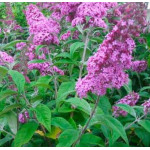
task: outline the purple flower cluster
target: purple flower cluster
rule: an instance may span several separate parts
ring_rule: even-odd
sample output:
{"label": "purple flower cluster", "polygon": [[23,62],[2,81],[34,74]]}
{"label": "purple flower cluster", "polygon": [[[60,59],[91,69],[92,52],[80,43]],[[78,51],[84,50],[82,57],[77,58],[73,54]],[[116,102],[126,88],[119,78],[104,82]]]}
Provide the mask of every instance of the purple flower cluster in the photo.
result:
{"label": "purple flower cluster", "polygon": [[50,18],[51,19],[46,18],[40,11],[37,7],[36,5],[30,4],[27,8],[25,15],[26,14],[27,23],[29,24],[30,37],[31,36],[33,35],[33,44],[36,45],[49,44],[51,43],[58,44],[59,42],[57,35],[59,33],[60,29],[60,25],[55,21]]}
{"label": "purple flower cluster", "polygon": [[79,37],[79,31],[77,30],[73,32],[73,34],[72,38],[74,39],[78,39]]}
{"label": "purple flower cluster", "polygon": [[150,99],[146,101],[141,105],[144,106],[144,113],[147,114],[148,114],[148,113],[150,110]]}
{"label": "purple flower cluster", "polygon": [[147,66],[147,62],[143,60],[144,61],[133,61],[132,63],[132,67],[131,65],[132,70],[137,72],[141,72],[145,70],[146,70]]}
{"label": "purple flower cluster", "polygon": [[[131,93],[118,101],[117,102],[116,104],[126,104],[130,106],[134,106],[137,102],[139,98],[139,94],[134,92]],[[113,106],[113,112],[114,116],[116,116],[117,117],[121,115],[122,116],[126,116],[127,114],[128,113],[117,106]]]}
{"label": "purple flower cluster", "polygon": [[42,2],[44,3],[40,2],[37,2],[36,5],[41,9],[39,10],[48,9],[50,6],[50,2]]}
{"label": "purple flower cluster", "polygon": [[[1,20],[1,22],[5,23],[4,24],[4,29],[5,27],[4,31],[7,32],[9,32],[9,30],[14,30],[16,31],[17,30],[21,32],[23,31],[22,27],[19,25],[17,23],[14,16],[12,11],[11,4],[10,2],[7,2],[5,3],[6,7],[6,14],[7,14],[6,18]],[[9,29],[8,31],[7,29],[8,27]]]}
{"label": "purple flower cluster", "polygon": [[6,63],[13,63],[14,62],[14,58],[13,57],[9,55],[5,52],[0,51],[0,65],[4,65]]}
{"label": "purple flower cluster", "polygon": [[35,52],[36,46],[32,44],[30,44],[28,48],[28,50],[25,55],[27,56],[29,60],[32,60],[36,58],[36,56]]}
{"label": "purple flower cluster", "polygon": [[28,64],[29,71],[30,70],[36,69],[39,70],[40,74],[43,76],[47,75],[51,75],[52,73],[52,66],[51,68],[52,64],[48,62],[43,62],[45,63],[34,63]]}
{"label": "purple flower cluster", "polygon": [[76,11],[78,7],[81,3],[82,2],[61,2],[57,3],[53,2],[54,3],[49,3],[50,5],[50,11],[51,11],[53,12],[51,16],[52,17],[58,20],[62,20],[60,19],[64,18],[69,22],[71,22],[73,20],[76,13]]}
{"label": "purple flower cluster", "polygon": [[107,18],[109,22],[109,23],[113,23],[115,25],[120,21],[118,20],[122,13],[121,12],[119,9],[120,7],[119,6],[117,7],[110,12],[107,13]]}
{"label": "purple flower cluster", "polygon": [[107,10],[117,5],[117,3],[113,3],[97,2],[91,2],[93,3],[89,2],[83,2],[83,3],[79,5],[76,12],[75,17],[72,21],[72,26],[77,26],[75,25],[86,23],[86,16],[90,17],[89,22],[88,21],[89,26],[92,26],[105,28],[107,27],[106,23],[102,20],[107,14]]}
{"label": "purple flower cluster", "polygon": [[59,21],[64,18],[67,21],[72,23],[72,26],[77,26],[75,25],[86,23],[86,17],[90,17],[90,19],[88,23],[89,26],[103,27],[104,29],[106,26],[105,22],[102,20],[107,14],[107,10],[117,6],[117,3],[103,2],[60,2],[58,3],[47,3],[39,4],[37,5],[41,8],[43,8],[47,7],[51,12],[52,10],[51,18],[54,18]]}
{"label": "purple flower cluster", "polygon": [[[26,14],[27,22],[29,26],[29,29],[30,35],[28,38],[29,42],[31,38],[32,44],[29,45],[28,50],[26,53],[26,57],[27,55],[29,60],[37,59],[41,59],[45,60],[46,58],[46,54],[48,54],[50,52],[48,48],[48,47],[41,48],[39,52],[42,53],[39,55],[35,53],[36,46],[40,45],[59,44],[59,41],[57,35],[58,35],[60,31],[60,27],[59,23],[51,18],[46,18],[40,11],[36,5],[31,4],[27,7]],[[64,75],[64,72],[56,67],[55,65],[53,70],[53,63],[47,62],[43,62],[45,63],[36,63],[28,64],[28,68],[31,70],[35,69],[39,70],[40,74],[44,76],[49,74],[49,75],[53,74],[54,71],[62,75]],[[50,7],[49,6],[47,2],[45,8],[46,8]]]}
{"label": "purple flower cluster", "polygon": [[27,121],[30,117],[29,118],[29,114],[26,110],[24,113],[20,113],[18,117],[19,122],[22,123],[26,123]]}
{"label": "purple flower cluster", "polygon": [[17,31],[23,32],[23,29],[20,25],[16,24],[15,24],[13,29],[16,31],[19,30]]}
{"label": "purple flower cluster", "polygon": [[[132,64],[132,52],[135,47],[135,43],[133,39],[132,40],[132,36],[139,36],[140,33],[146,21],[146,14],[144,14],[145,5],[142,3],[128,3],[123,14],[122,13],[121,20],[114,27],[112,31],[106,36],[106,38],[100,46],[98,50],[94,55],[89,58],[87,65],[88,74],[82,79],[79,79],[77,83],[76,84],[76,91],[80,98],[85,97],[86,97],[88,92],[90,92],[94,93],[98,95],[103,95],[106,93],[106,89],[109,88],[115,88],[119,89],[122,86],[128,82],[128,75],[124,72],[125,70],[130,68]],[[133,11],[128,11],[131,10]]]}
{"label": "purple flower cluster", "polygon": [[16,45],[17,50],[22,50],[26,45],[26,43],[22,42],[18,43]]}
{"label": "purple flower cluster", "polygon": [[[43,63],[34,63],[28,64],[28,68],[29,70],[33,70],[34,69],[39,70],[40,74],[43,76],[48,75],[52,75],[54,71],[55,72],[56,72],[61,75],[64,75],[64,72],[62,70],[55,66],[54,67],[52,61],[51,63],[49,62],[45,62]],[[46,58],[46,54],[48,54],[50,52],[48,48],[46,47],[40,49],[40,52],[43,54],[39,55],[36,55],[35,52],[35,46],[32,44],[31,43],[28,49],[28,52],[26,52],[26,56],[28,56],[28,59],[31,60],[36,59],[40,59],[45,60]]]}
{"label": "purple flower cluster", "polygon": [[61,75],[64,75],[64,71],[63,71],[57,67],[55,66],[53,66],[53,71],[54,71]]}
{"label": "purple flower cluster", "polygon": [[46,75],[52,75],[54,71],[55,72],[56,72],[61,75],[64,75],[64,72],[62,70],[55,66],[52,67],[52,63],[48,62],[43,62],[45,63],[34,63],[28,64],[28,68],[31,70],[35,69],[39,70],[41,75],[45,76]]}
{"label": "purple flower cluster", "polygon": [[71,35],[71,31],[67,31],[67,33],[65,33],[59,38],[62,40],[67,40]]}
{"label": "purple flower cluster", "polygon": [[1,21],[7,26],[11,26],[15,24],[14,16],[12,10],[11,5],[8,1],[6,4],[5,2],[6,8],[6,13],[7,15],[5,19]]}

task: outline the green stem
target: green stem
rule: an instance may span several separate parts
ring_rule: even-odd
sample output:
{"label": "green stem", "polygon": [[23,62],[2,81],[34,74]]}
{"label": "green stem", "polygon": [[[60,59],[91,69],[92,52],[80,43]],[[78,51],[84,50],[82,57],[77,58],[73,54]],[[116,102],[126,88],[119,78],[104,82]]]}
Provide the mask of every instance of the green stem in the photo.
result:
{"label": "green stem", "polygon": [[[86,36],[85,38],[85,42],[84,49],[81,62],[79,76],[80,79],[82,76],[83,67],[84,65],[86,52],[89,40],[88,35],[89,37],[90,32],[91,31],[89,31]],[[77,96],[77,92],[75,96],[76,98]]]}
{"label": "green stem", "polygon": [[57,99],[57,81],[55,75],[54,76],[54,82],[55,94],[55,99]]}
{"label": "green stem", "polygon": [[90,122],[94,115],[96,111],[96,109],[98,105],[100,98],[100,96],[98,96],[97,101],[96,99],[95,105],[88,120],[84,127],[80,133],[80,134],[77,140],[73,143],[72,147],[75,147],[76,145],[76,143],[77,145],[80,140],[82,136],[85,132],[87,128],[88,127]]}
{"label": "green stem", "polygon": [[82,76],[83,67],[84,65],[86,52],[89,40],[88,35],[89,37],[90,32],[88,32],[85,39],[85,44],[83,53],[82,58],[81,64],[80,67],[79,78],[83,77]]}
{"label": "green stem", "polygon": [[25,94],[25,91],[23,94],[23,98],[25,99],[26,103],[28,106],[32,107],[32,106],[27,98]]}
{"label": "green stem", "polygon": [[147,115],[146,114],[142,115],[142,116],[138,118],[126,127],[125,130],[129,129],[132,125],[139,121],[144,117]]}
{"label": "green stem", "polygon": [[5,131],[7,130],[2,129],[4,130],[1,130],[7,134],[11,135],[14,139],[15,137],[15,135],[11,134],[12,133]]}
{"label": "green stem", "polygon": [[141,89],[142,87],[139,74],[136,72],[136,73],[139,83]]}
{"label": "green stem", "polygon": [[[53,71],[52,73],[54,78],[53,83],[54,81],[55,94],[55,99],[57,99],[57,82],[55,72]],[[48,54],[49,62],[52,63],[52,58],[51,60],[50,54]],[[51,66],[50,65],[50,67],[51,67]]]}

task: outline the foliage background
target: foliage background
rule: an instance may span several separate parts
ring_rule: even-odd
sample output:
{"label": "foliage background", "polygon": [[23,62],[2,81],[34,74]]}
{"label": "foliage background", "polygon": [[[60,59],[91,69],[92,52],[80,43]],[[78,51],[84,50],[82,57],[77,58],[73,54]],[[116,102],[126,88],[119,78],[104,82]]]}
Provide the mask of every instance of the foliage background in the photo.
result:
{"label": "foliage background", "polygon": [[[0,130],[0,146],[25,146],[29,147],[56,146],[72,146],[79,136],[91,115],[97,96],[91,93],[88,94],[88,97],[81,100],[77,97],[75,89],[75,84],[78,79],[84,47],[84,40],[88,32],[81,27],[71,27],[69,23],[63,27],[59,36],[67,32],[69,28],[72,32],[76,30],[83,32],[78,39],[70,39],[60,42],[60,45],[53,45],[55,50],[52,50],[50,56],[54,64],[66,72],[64,76],[57,74],[50,76],[41,76],[37,70],[28,71],[28,75],[32,82],[27,83],[23,75],[17,71],[11,70],[13,66],[6,67],[0,66]],[[128,85],[124,85],[121,89],[107,89],[107,92],[105,96],[101,96],[94,116],[79,140],[75,146],[87,147],[94,146],[126,147],[131,146],[150,146],[150,118],[149,114],[145,116],[141,104],[150,98],[150,68],[150,55],[149,51],[150,47],[150,33],[147,32],[140,35],[140,38],[144,39],[143,43],[139,43],[139,39],[135,38],[136,48],[133,54],[135,60],[147,60],[148,66],[145,71],[138,73],[131,70],[127,70],[130,80]],[[23,32],[13,31],[7,35],[7,41],[3,41],[5,35],[2,32],[0,33],[1,51],[5,51],[11,55],[17,58],[21,55],[16,49],[16,43],[26,40],[29,35],[26,18],[23,12],[30,3],[24,2],[20,2],[18,3],[11,3],[11,7],[17,24],[23,28]],[[128,112],[128,116],[122,117],[122,116],[115,118],[113,114],[112,106],[114,106],[115,102],[127,95],[133,91],[138,92],[140,99],[136,105],[132,107],[131,106],[122,104],[119,107]],[[98,37],[93,34],[89,35],[89,40],[88,47],[85,59],[86,60],[96,52],[99,46],[103,41],[108,32],[103,32],[102,28],[96,28],[92,30],[101,34]],[[27,122],[23,124],[19,122],[18,117],[20,113],[26,110],[28,111],[30,118]],[[7,16],[5,3],[0,3],[0,19],[5,19]],[[49,16],[52,13],[46,10],[41,10],[45,16]],[[9,85],[13,85],[18,89],[17,92],[9,89]],[[87,75],[86,65],[84,63],[83,75]],[[55,81],[57,82],[57,92],[55,87]],[[20,64],[23,59],[18,59]],[[40,49],[42,46],[41,47],[37,47],[36,50]],[[0,22],[0,26],[2,27],[2,22]],[[107,22],[110,27],[112,25]],[[9,80],[10,76],[13,80]],[[57,97],[53,94],[57,93]]]}

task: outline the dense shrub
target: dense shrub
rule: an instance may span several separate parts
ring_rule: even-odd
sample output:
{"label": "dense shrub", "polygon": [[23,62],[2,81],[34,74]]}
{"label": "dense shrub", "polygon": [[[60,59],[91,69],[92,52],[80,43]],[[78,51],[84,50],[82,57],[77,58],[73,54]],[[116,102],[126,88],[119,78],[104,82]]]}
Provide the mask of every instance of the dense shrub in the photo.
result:
{"label": "dense shrub", "polygon": [[23,146],[32,147],[36,146],[63,147],[67,147],[75,146],[79,147],[90,146],[108,147],[118,146],[122,147],[135,146],[150,146],[150,78],[149,74],[150,58],[150,42],[149,23],[147,19],[147,3],[127,3],[95,2],[91,3],[85,2],[46,2],[42,3],[0,3],[0,68],[0,146],[13,146],[18,147]]}

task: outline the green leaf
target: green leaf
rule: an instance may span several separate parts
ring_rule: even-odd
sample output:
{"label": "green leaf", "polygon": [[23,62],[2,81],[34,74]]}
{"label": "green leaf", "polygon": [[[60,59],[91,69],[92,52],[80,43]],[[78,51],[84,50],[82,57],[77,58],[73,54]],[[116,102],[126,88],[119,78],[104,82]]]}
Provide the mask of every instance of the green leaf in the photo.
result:
{"label": "green leaf", "polygon": [[56,117],[52,119],[52,125],[55,126],[56,126],[62,129],[63,130],[68,129],[72,129],[73,127],[72,126],[68,121],[61,117]]}
{"label": "green leaf", "polygon": [[113,147],[128,147],[130,146],[126,144],[121,142],[117,142],[112,145],[110,146]]}
{"label": "green leaf", "polygon": [[76,123],[74,119],[71,117],[70,117],[68,121],[69,121],[69,122],[72,126],[73,128],[77,129],[78,128]]}
{"label": "green leaf", "polygon": [[114,130],[111,132],[109,132],[109,136],[108,137],[109,141],[109,145],[110,147],[117,141],[120,136],[120,134],[117,134],[119,133]]}
{"label": "green leaf", "polygon": [[71,98],[67,100],[65,100],[65,102],[70,103],[70,104],[75,106],[80,110],[90,115],[91,113],[91,108],[88,102],[83,99],[77,98]]}
{"label": "green leaf", "polygon": [[0,112],[4,109],[6,104],[5,105],[5,100],[1,100],[3,101],[0,101]]}
{"label": "green leaf", "polygon": [[99,146],[104,147],[104,145],[105,145],[103,140],[99,137],[90,133],[85,133],[87,134],[83,134],[80,140],[80,143],[76,146],[81,147],[88,147]]}
{"label": "green leaf", "polygon": [[3,77],[5,77],[8,71],[7,68],[6,68],[2,66],[0,66],[0,83],[2,81]]}
{"label": "green leaf", "polygon": [[17,133],[14,141],[14,145],[12,146],[16,147],[20,147],[24,144],[28,143],[31,139],[33,135],[37,129],[38,128],[38,124],[34,122],[29,122],[27,123],[22,125],[20,129],[19,129]]}
{"label": "green leaf", "polygon": [[119,134],[124,140],[128,145],[128,139],[124,128],[122,124],[116,119],[108,115],[94,115],[96,116],[92,118],[90,126],[91,125],[98,124],[102,124],[108,127],[112,130],[113,130]]}
{"label": "green leaf", "polygon": [[7,134],[4,138],[0,139],[0,146],[4,147],[3,146],[4,144],[11,140],[12,140],[13,137]]}
{"label": "green leaf", "polygon": [[43,95],[44,95],[46,94],[42,92],[46,89],[49,89],[53,91],[54,90],[50,87],[52,86],[50,86],[46,83],[43,83],[37,82],[33,84],[32,83],[31,87],[38,87],[39,91],[37,91]]}
{"label": "green leaf", "polygon": [[150,93],[148,92],[142,91],[144,92],[139,92],[140,97],[149,98],[150,97]]}
{"label": "green leaf", "polygon": [[116,131],[124,140],[128,145],[128,139],[124,128],[120,122],[116,119],[110,116],[103,115],[102,120],[105,124],[109,126],[111,129]]}
{"label": "green leaf", "polygon": [[100,100],[98,106],[102,109],[104,113],[109,114],[109,113],[111,109],[111,105],[108,98],[109,97],[103,96],[99,98],[101,99]]}
{"label": "green leaf", "polygon": [[128,84],[126,84],[123,86],[127,92],[128,93],[132,92],[132,80],[130,78]]}
{"label": "green leaf", "polygon": [[14,46],[18,43],[23,42],[29,42],[26,40],[17,40],[13,41],[7,44],[0,48],[2,49],[6,49],[12,46]]}
{"label": "green leaf", "polygon": [[63,103],[65,104],[61,105],[62,106],[58,108],[58,112],[61,113],[67,113],[75,111],[73,110],[75,109],[71,108],[69,103]]}
{"label": "green leaf", "polygon": [[145,34],[144,36],[146,39],[147,44],[150,49],[150,33]]}
{"label": "green leaf", "polygon": [[[96,114],[105,114],[103,110],[99,107],[97,107],[95,113]],[[90,105],[92,109],[93,110],[95,106],[95,104],[94,103],[90,104]]]}
{"label": "green leaf", "polygon": [[54,63],[54,65],[65,64],[75,64],[77,63],[69,59],[65,58],[60,60],[59,60]]}
{"label": "green leaf", "polygon": [[9,112],[14,109],[17,108],[19,108],[23,105],[18,104],[15,104],[8,106],[5,108],[0,112],[0,116],[1,116],[7,113],[8,112]]}
{"label": "green leaf", "polygon": [[139,128],[135,129],[135,134],[139,137],[140,141],[141,139],[142,141],[144,145],[144,146],[149,147],[150,145],[150,133],[148,132],[143,128]]}
{"label": "green leaf", "polygon": [[86,23],[88,23],[91,18],[90,16],[86,16]]}
{"label": "green leaf", "polygon": [[80,48],[84,46],[84,43],[82,42],[77,42],[73,43],[70,47],[70,54],[72,58],[74,53],[78,48]]}
{"label": "green leaf", "polygon": [[79,135],[79,131],[77,130],[72,129],[68,129],[66,130],[59,136],[58,143],[56,146],[59,147],[70,147],[77,139]]}
{"label": "green leaf", "polygon": [[75,92],[75,82],[64,82],[60,85],[57,96],[56,105],[59,106],[59,103],[67,97],[70,93]]}
{"label": "green leaf", "polygon": [[65,42],[63,46],[65,46],[72,43],[79,42],[79,40],[75,39],[74,40],[70,40],[66,41],[66,44]]}
{"label": "green leaf", "polygon": [[53,92],[54,91],[53,88],[49,85],[49,81],[50,83],[53,79],[53,77],[51,76],[43,76],[39,77],[40,78],[36,81],[38,82],[31,82],[30,84],[30,88],[34,87],[38,87],[38,91],[39,95],[37,96],[45,96],[45,93],[47,89],[49,89]]}
{"label": "green leaf", "polygon": [[149,53],[147,60],[148,66],[150,69],[150,54]]}
{"label": "green leaf", "polygon": [[16,85],[20,94],[21,93],[24,91],[25,79],[23,75],[17,71],[13,70],[9,70],[9,72],[8,72],[12,78]]}
{"label": "green leaf", "polygon": [[150,80],[150,77],[146,77],[146,78],[143,79],[145,80]]}
{"label": "green leaf", "polygon": [[98,42],[96,43],[101,44],[103,42],[103,38],[101,37],[94,37],[90,39],[92,42]]}
{"label": "green leaf", "polygon": [[84,28],[83,30],[84,25],[79,24],[76,26],[79,32],[83,34],[83,32]]}
{"label": "green leaf", "polygon": [[15,91],[9,90],[4,91],[0,92],[0,101],[8,97],[9,96],[11,96],[17,94],[17,92]]}
{"label": "green leaf", "polygon": [[137,115],[140,114],[144,114],[144,111],[143,106],[138,106],[136,105],[131,107],[135,108],[134,109]]}
{"label": "green leaf", "polygon": [[40,59],[36,59],[29,61],[28,64],[37,63],[42,63],[46,62],[46,60]]}
{"label": "green leaf", "polygon": [[[102,124],[100,130],[101,130],[103,134],[106,139],[109,139],[109,132],[110,134],[109,130],[110,131],[107,126],[103,125]],[[93,121],[92,119],[91,121]],[[94,124],[95,124],[95,123],[94,122]]]}
{"label": "green leaf", "polygon": [[70,54],[66,52],[63,52],[57,55],[56,56],[55,58],[63,57],[64,58],[71,58]]}
{"label": "green leaf", "polygon": [[141,92],[145,90],[149,90],[150,88],[150,86],[146,86],[142,88],[141,87],[140,92]]}
{"label": "green leaf", "polygon": [[10,130],[15,134],[17,133],[17,116],[14,112],[10,112],[6,114],[7,119]]}
{"label": "green leaf", "polygon": [[126,104],[116,104],[116,106],[117,106],[129,113],[131,115],[135,117],[136,117],[136,113],[134,109],[130,106]]}
{"label": "green leaf", "polygon": [[49,138],[54,139],[56,140],[62,131],[59,127],[52,126],[51,131],[51,132],[45,134],[45,136]]}
{"label": "green leaf", "polygon": [[149,132],[150,132],[150,121],[148,120],[142,120],[138,122],[143,128]]}
{"label": "green leaf", "polygon": [[36,51],[35,49],[37,56],[39,54],[39,50],[44,47],[48,47],[45,45],[39,45],[36,47]]}
{"label": "green leaf", "polygon": [[3,129],[7,123],[7,121],[5,117],[1,118],[0,119],[0,131],[3,130]]}
{"label": "green leaf", "polygon": [[38,87],[38,91],[40,95],[44,96],[45,94],[45,92],[47,88],[53,91],[52,87],[49,85],[49,83],[53,78],[54,77],[46,76],[41,76],[43,77],[39,77],[39,78],[35,84],[36,85],[33,85]]}
{"label": "green leaf", "polygon": [[45,105],[44,104],[40,104],[35,108],[37,119],[43,126],[44,124],[44,126],[50,133],[51,129],[51,112],[49,108]]}

